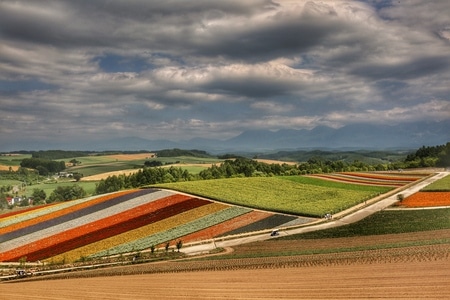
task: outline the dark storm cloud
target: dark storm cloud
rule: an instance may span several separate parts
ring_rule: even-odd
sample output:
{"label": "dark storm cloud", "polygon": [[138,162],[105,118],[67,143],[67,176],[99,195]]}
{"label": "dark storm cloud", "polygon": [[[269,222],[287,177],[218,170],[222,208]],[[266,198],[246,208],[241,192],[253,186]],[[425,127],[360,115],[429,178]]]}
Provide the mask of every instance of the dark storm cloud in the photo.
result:
{"label": "dark storm cloud", "polygon": [[372,65],[368,64],[363,67],[352,70],[352,73],[373,79],[390,79],[405,80],[419,78],[449,70],[450,64],[450,59],[446,56],[438,56],[428,57],[421,57],[404,62],[400,62],[395,64],[385,64],[381,63]]}
{"label": "dark storm cloud", "polygon": [[436,120],[448,119],[450,95],[450,6],[448,1],[395,1],[373,0],[364,1],[266,0],[121,1],[117,0],[75,1],[0,1],[0,138],[41,136],[57,127],[72,137],[138,135],[149,138],[162,137],[177,139],[198,136],[230,137],[246,129],[310,128],[320,125],[341,126],[354,122],[383,123],[395,121]]}

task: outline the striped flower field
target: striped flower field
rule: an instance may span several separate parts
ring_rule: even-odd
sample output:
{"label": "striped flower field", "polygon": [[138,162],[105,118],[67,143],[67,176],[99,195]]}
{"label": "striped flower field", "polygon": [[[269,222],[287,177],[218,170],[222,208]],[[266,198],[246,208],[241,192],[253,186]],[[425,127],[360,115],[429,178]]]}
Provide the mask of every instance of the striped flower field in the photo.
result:
{"label": "striped flower field", "polygon": [[422,179],[425,175],[394,174],[387,173],[353,172],[339,172],[341,173],[319,174],[311,175],[312,177],[316,177],[324,179],[347,183],[361,184],[368,185],[380,186],[393,187],[400,187],[416,181]]}
{"label": "striped flower field", "polygon": [[72,262],[87,257],[96,258],[104,256],[146,250],[153,246],[157,247],[165,243],[180,240],[186,243],[207,239],[234,233],[244,228],[248,230],[258,230],[274,228],[295,221],[296,217],[263,212],[241,207],[214,202],[160,189],[142,189],[118,192],[110,194],[48,205],[0,215],[0,262],[16,262],[25,258],[31,262],[40,260]]}

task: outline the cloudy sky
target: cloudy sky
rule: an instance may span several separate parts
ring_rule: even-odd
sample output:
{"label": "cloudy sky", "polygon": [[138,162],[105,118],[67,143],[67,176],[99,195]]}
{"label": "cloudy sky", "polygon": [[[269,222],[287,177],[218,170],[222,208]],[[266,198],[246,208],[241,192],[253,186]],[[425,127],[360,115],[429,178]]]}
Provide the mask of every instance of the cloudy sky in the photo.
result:
{"label": "cloudy sky", "polygon": [[381,124],[422,121],[450,120],[450,0],[369,0],[365,1],[289,0],[172,0],[158,1],[136,0],[19,1],[1,0],[0,5],[0,142],[12,144],[28,139],[51,140],[90,140],[117,137],[137,136],[148,139],[186,140],[195,137],[228,139],[250,129],[310,129],[322,124],[336,128],[353,123]]}

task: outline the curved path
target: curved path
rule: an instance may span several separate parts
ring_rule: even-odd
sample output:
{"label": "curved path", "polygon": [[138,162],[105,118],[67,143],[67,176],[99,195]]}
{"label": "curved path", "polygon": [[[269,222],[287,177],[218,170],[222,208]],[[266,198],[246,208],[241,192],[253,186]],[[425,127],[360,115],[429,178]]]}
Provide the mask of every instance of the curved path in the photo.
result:
{"label": "curved path", "polygon": [[[450,172],[439,172],[409,187],[397,189],[395,192],[381,200],[370,203],[371,201],[367,204],[363,203],[349,210],[334,215],[332,220],[326,221],[320,220],[308,226],[293,228],[291,229],[287,228],[279,231],[279,236],[283,236],[291,234],[296,234],[336,227],[356,222],[373,214],[393,205],[398,201],[397,196],[402,193],[405,198],[417,192],[429,184],[450,174]],[[266,232],[264,233],[242,237],[243,236],[230,239],[218,239],[206,241],[203,243],[194,244],[191,246],[185,244],[181,251],[189,255],[194,255],[208,252],[217,248],[224,248],[242,244],[275,238]]]}

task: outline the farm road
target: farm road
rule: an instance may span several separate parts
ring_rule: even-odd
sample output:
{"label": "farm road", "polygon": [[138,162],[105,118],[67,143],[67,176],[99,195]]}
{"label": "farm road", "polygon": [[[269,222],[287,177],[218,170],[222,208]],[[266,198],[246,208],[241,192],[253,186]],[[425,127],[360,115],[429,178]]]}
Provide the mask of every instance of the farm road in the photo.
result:
{"label": "farm road", "polygon": [[[367,201],[367,204],[363,203],[346,211],[333,215],[333,219],[328,221],[320,220],[317,225],[312,224],[301,228],[283,229],[279,231],[280,235],[278,236],[303,233],[336,227],[356,222],[388,207],[397,202],[397,197],[399,194],[403,194],[405,198],[417,192],[429,184],[450,174],[450,172],[440,172],[404,189],[399,189],[393,194],[378,201]],[[238,237],[226,240],[214,240],[200,244],[192,245],[194,246],[185,245],[181,251],[189,255],[193,255],[208,252],[216,248],[225,248],[237,245],[270,239],[277,237],[272,237],[267,233],[248,236]]]}

